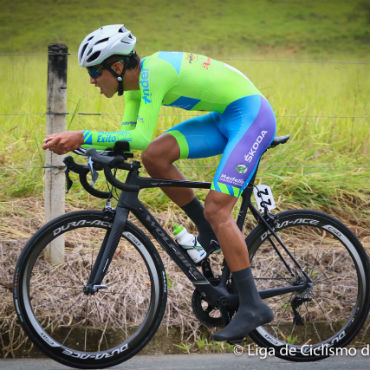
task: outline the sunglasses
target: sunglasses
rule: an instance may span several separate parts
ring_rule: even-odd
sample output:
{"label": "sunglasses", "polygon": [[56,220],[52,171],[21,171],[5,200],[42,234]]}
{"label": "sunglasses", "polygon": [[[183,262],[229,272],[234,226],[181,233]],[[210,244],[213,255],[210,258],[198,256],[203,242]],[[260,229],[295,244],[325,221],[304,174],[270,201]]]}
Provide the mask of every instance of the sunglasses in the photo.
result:
{"label": "sunglasses", "polygon": [[91,66],[92,67],[87,67],[87,70],[91,78],[97,78],[102,75],[102,70],[105,68],[102,66],[97,67]]}

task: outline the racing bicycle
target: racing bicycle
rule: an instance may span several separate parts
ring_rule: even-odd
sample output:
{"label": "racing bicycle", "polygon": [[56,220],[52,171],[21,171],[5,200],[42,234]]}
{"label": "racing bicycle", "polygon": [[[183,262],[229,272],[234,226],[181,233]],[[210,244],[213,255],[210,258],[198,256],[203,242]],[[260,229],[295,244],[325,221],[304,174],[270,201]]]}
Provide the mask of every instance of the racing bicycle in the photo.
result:
{"label": "racing bicycle", "polygon": [[[77,173],[84,188],[92,195],[105,199],[107,203],[103,210],[80,210],[62,215],[42,226],[28,241],[17,262],[13,286],[15,308],[22,327],[36,346],[48,356],[66,365],[79,368],[102,368],[112,366],[127,360],[139,352],[151,339],[158,329],[166,309],[167,287],[166,272],[159,253],[147,233],[153,237],[190,281],[194,287],[191,303],[195,316],[207,327],[223,327],[231,320],[238,307],[238,298],[229,269],[224,261],[215,267],[208,256],[197,266],[139,199],[141,189],[171,186],[210,189],[210,183],[204,182],[164,180],[140,176],[141,163],[133,160],[127,143],[117,143],[113,150],[101,152],[91,148],[77,151],[87,157],[88,164],[77,164],[71,156],[65,158],[67,186],[71,186],[70,171]],[[292,210],[276,213],[271,188],[263,185],[254,186],[257,171],[243,193],[236,224],[245,234],[253,272],[259,294],[274,311],[274,320],[248,334],[257,345],[273,349],[276,356],[290,361],[315,361],[329,356],[331,349],[349,344],[363,326],[369,311],[370,301],[369,287],[370,277],[369,257],[354,233],[334,217],[314,210]],[[47,256],[47,250],[54,247],[56,241],[63,245],[64,255],[60,262],[52,262]],[[106,192],[93,186],[99,171],[103,172],[109,187]],[[255,228],[248,233],[245,226],[248,209],[255,220]],[[287,142],[290,136],[276,137],[269,149]],[[116,207],[112,208],[110,200],[116,192],[119,197]],[[126,171],[126,179],[121,181],[122,171]],[[140,223],[133,223],[129,216],[137,219]],[[256,198],[256,207],[252,201],[252,193]]]}

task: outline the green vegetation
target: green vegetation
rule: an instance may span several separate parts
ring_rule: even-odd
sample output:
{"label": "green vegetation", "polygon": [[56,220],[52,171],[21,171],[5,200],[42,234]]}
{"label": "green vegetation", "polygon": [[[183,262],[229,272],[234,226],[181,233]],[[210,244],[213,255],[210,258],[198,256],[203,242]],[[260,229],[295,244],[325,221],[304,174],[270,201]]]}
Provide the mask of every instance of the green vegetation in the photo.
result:
{"label": "green vegetation", "polygon": [[[103,24],[124,22],[138,37],[138,51],[142,56],[158,50],[189,50],[220,58],[244,72],[269,99],[276,112],[278,124],[278,135],[291,134],[291,142],[268,153],[263,160],[259,180],[273,186],[278,203],[282,208],[302,206],[343,211],[348,217],[365,220],[368,216],[369,174],[369,46],[368,1],[313,1],[309,3],[296,0],[276,1],[271,0],[251,1],[191,1],[123,2],[113,5],[103,1],[18,1],[2,6],[0,28],[4,36],[0,45],[0,124],[2,128],[0,160],[2,189],[0,200],[26,196],[42,197],[44,154],[40,146],[45,132],[47,45],[51,42],[65,42],[69,47],[70,52],[68,72],[68,129],[92,128],[116,131],[124,109],[124,101],[118,97],[107,99],[99,95],[98,90],[89,85],[87,73],[77,66],[76,50],[81,39],[89,32]],[[211,181],[218,158],[190,161],[179,161],[179,165],[189,178]],[[157,134],[196,113],[163,107],[159,121]],[[167,198],[155,190],[147,190],[142,195],[154,209],[167,209]],[[70,202],[86,204],[86,196],[76,184],[68,197]],[[100,116],[80,115],[79,112],[102,114]],[[323,64],[322,60],[341,62]]]}
{"label": "green vegetation", "polygon": [[365,58],[369,58],[369,6],[367,0],[314,0],[307,2],[300,0],[242,0],[190,0],[124,1],[113,3],[103,0],[19,0],[11,2],[0,0],[1,9],[0,18],[0,27],[2,38],[0,52],[43,52],[50,42],[64,42],[74,53],[80,41],[87,33],[104,24],[124,23],[134,31],[140,43],[139,50],[143,55],[158,50],[178,49],[202,52],[214,55],[243,55],[250,51],[262,53],[277,51],[308,53],[326,57],[327,53],[344,54]]}
{"label": "green vegetation", "polygon": [[[370,64],[369,43],[370,32],[368,0],[225,0],[173,0],[108,2],[104,0],[17,0],[12,2],[0,0],[0,124],[2,131],[0,138],[0,213],[4,272],[1,290],[4,303],[2,309],[2,327],[9,333],[11,353],[19,346],[11,293],[12,270],[22,243],[44,222],[42,209],[44,153],[41,144],[46,131],[46,97],[47,47],[49,43],[60,42],[67,44],[70,52],[68,71],[67,128],[72,130],[81,128],[111,130],[119,128],[124,106],[123,98],[106,99],[89,83],[88,74],[77,65],[76,54],[79,43],[86,34],[104,24],[123,23],[138,37],[137,51],[143,56],[159,50],[189,50],[223,60],[244,72],[269,99],[276,113],[279,135],[292,134],[289,143],[268,152],[262,161],[258,181],[272,186],[278,208],[285,209],[306,207],[320,209],[338,217],[351,226],[365,246],[369,245],[369,205],[370,185],[369,128]],[[207,334],[194,335],[198,328],[189,317],[189,298],[193,288],[185,277],[168,268],[167,264],[169,293],[181,289],[181,294],[172,295],[172,306],[180,307],[185,315],[171,314],[170,325],[181,330],[181,338],[170,339],[168,346],[186,353],[195,351],[230,352],[232,347],[224,343],[212,342]],[[219,158],[213,158],[179,161],[178,165],[189,179],[211,181]],[[146,189],[141,196],[154,211],[162,211],[161,220],[169,220],[175,211],[175,206],[157,189]],[[105,203],[84,193],[76,177],[72,175],[75,184],[67,197],[68,207],[100,207]],[[197,113],[163,107],[159,118],[157,134]],[[184,328],[193,330],[193,342],[183,337]],[[360,343],[368,343],[365,328],[359,338]],[[165,335],[158,334],[160,341],[158,348],[163,349],[163,339],[169,332],[168,327]],[[199,190],[198,194],[202,199],[207,192]],[[289,336],[288,341],[294,343],[297,338]],[[81,112],[101,115],[80,115]],[[183,278],[178,289],[176,282]],[[313,276],[317,272],[306,271]],[[5,346],[4,353],[10,348]]]}

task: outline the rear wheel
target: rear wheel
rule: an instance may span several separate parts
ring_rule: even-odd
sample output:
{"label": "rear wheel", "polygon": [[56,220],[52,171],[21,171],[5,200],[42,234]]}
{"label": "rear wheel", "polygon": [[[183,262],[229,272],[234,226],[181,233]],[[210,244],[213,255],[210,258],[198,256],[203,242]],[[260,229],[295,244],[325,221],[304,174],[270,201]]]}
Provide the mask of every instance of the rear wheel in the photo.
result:
{"label": "rear wheel", "polygon": [[[276,356],[292,361],[312,361],[327,357],[335,352],[335,347],[342,347],[351,342],[361,328],[369,312],[370,298],[369,291],[370,273],[368,256],[359,241],[349,229],[333,217],[315,211],[297,210],[277,214],[273,224],[274,230],[305,272],[311,281],[303,290],[266,299],[266,303],[272,308],[275,316],[271,323],[257,328],[250,336],[259,346],[272,347]],[[263,225],[259,225],[247,239],[253,272],[258,290],[262,290],[305,283],[307,280],[303,273],[297,268],[278,242]],[[281,258],[272,245],[272,241],[290,267],[285,266]]]}
{"label": "rear wheel", "polygon": [[[48,223],[33,236],[25,247],[17,263],[14,281],[14,300],[17,313],[21,323],[30,338],[45,354],[66,365],[81,368],[101,368],[115,365],[130,358],[143,348],[156,332],[164,313],[166,302],[166,275],[161,259],[153,244],[136,226],[128,222],[103,282],[104,286],[94,294],[85,294],[84,289],[99,249],[106,235],[110,231],[113,215],[97,211],[82,211],[64,215]],[[64,256],[61,261],[52,263],[46,256],[49,248],[54,248],[57,241],[64,246]]]}

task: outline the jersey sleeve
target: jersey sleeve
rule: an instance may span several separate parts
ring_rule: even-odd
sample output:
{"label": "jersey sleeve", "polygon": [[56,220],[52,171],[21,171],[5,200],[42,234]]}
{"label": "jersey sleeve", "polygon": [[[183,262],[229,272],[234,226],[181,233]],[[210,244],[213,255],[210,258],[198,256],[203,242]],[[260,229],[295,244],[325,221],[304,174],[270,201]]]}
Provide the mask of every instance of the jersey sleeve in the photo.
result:
{"label": "jersey sleeve", "polygon": [[[132,93],[126,103],[126,108],[122,124],[121,131],[114,132],[84,131],[84,146],[91,146],[97,148],[102,148],[113,147],[115,142],[120,140],[129,141],[131,149],[143,150],[148,146],[152,139],[155,129],[163,99],[167,91],[171,89],[176,82],[177,77],[177,73],[170,64],[158,58],[153,58],[142,64],[139,83],[140,87],[140,99],[138,104],[138,96]],[[136,118],[136,127],[135,124],[135,116]]]}
{"label": "jersey sleeve", "polygon": [[141,98],[140,90],[130,90],[125,93],[125,109],[121,125],[121,131],[134,129],[136,127],[139,108],[140,106],[140,96]]}

